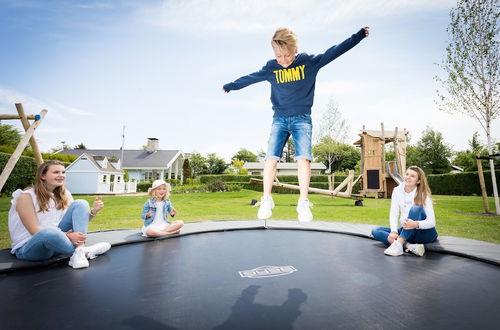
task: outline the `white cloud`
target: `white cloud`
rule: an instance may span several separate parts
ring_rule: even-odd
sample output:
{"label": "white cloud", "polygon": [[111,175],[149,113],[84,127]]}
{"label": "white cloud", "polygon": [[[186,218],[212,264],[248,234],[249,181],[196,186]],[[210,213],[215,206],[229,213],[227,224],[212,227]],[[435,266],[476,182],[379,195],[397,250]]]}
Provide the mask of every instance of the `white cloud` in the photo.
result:
{"label": "white cloud", "polygon": [[137,15],[145,22],[170,30],[180,30],[200,33],[215,32],[257,33],[274,29],[279,25],[293,25],[295,29],[303,31],[314,31],[335,23],[340,23],[361,18],[376,18],[420,12],[444,8],[449,8],[456,2],[452,0],[437,1],[431,0],[398,0],[374,0],[370,1],[356,0],[347,1],[339,0],[330,1],[316,0],[305,1],[301,0],[245,0],[223,1],[197,0],[175,1],[164,1],[161,6],[146,6],[137,11]]}

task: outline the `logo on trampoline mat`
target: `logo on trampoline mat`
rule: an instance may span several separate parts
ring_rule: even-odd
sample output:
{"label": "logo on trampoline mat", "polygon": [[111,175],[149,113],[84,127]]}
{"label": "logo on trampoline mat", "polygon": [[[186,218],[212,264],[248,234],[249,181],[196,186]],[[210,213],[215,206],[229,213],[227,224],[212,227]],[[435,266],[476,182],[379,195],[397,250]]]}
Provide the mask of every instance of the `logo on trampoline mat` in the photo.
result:
{"label": "logo on trampoline mat", "polygon": [[240,276],[244,278],[263,278],[287,275],[298,270],[294,267],[289,265],[287,266],[261,266],[254,269],[249,270],[239,271]]}

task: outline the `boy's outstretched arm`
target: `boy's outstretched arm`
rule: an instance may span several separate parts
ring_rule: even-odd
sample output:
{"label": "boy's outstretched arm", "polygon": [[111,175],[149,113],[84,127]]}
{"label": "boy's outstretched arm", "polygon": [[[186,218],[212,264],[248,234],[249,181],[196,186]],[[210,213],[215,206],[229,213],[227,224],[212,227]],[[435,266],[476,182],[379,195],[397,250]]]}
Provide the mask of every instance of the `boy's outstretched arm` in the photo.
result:
{"label": "boy's outstretched arm", "polygon": [[341,43],[337,45],[331,47],[323,54],[317,56],[321,56],[319,64],[319,68],[329,63],[352,48],[358,44],[361,40],[369,35],[369,28],[370,27],[366,26]]}
{"label": "boy's outstretched arm", "polygon": [[267,69],[267,63],[262,69],[258,71],[248,75],[238,78],[236,81],[223,85],[222,90],[223,92],[227,93],[232,90],[238,90],[248,86],[252,84],[260,82],[266,80],[266,76],[268,72]]}

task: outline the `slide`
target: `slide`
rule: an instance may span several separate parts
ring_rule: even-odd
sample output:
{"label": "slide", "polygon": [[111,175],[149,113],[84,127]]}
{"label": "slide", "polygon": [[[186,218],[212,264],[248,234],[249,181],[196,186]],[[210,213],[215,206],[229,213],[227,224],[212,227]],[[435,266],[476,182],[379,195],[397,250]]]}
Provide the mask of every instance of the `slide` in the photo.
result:
{"label": "slide", "polygon": [[391,165],[390,167],[388,163],[386,167],[388,175],[399,185],[403,182],[403,178],[401,176],[397,171],[396,166],[393,167],[394,170],[391,170]]}

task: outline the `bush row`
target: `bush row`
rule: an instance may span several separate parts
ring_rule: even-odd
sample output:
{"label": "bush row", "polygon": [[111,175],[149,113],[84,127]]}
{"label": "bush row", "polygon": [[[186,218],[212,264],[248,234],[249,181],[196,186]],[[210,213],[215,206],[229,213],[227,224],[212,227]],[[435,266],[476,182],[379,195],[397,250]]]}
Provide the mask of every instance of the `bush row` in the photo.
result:
{"label": "bush row", "polygon": [[[429,185],[433,194],[440,195],[461,195],[466,196],[477,195],[481,196],[481,190],[479,180],[478,172],[463,172],[461,173],[454,173],[435,175],[429,175],[428,177]],[[492,186],[491,171],[484,171],[484,178],[487,191],[489,196],[492,196]],[[497,184],[497,187],[500,187],[500,170],[495,172]]]}

